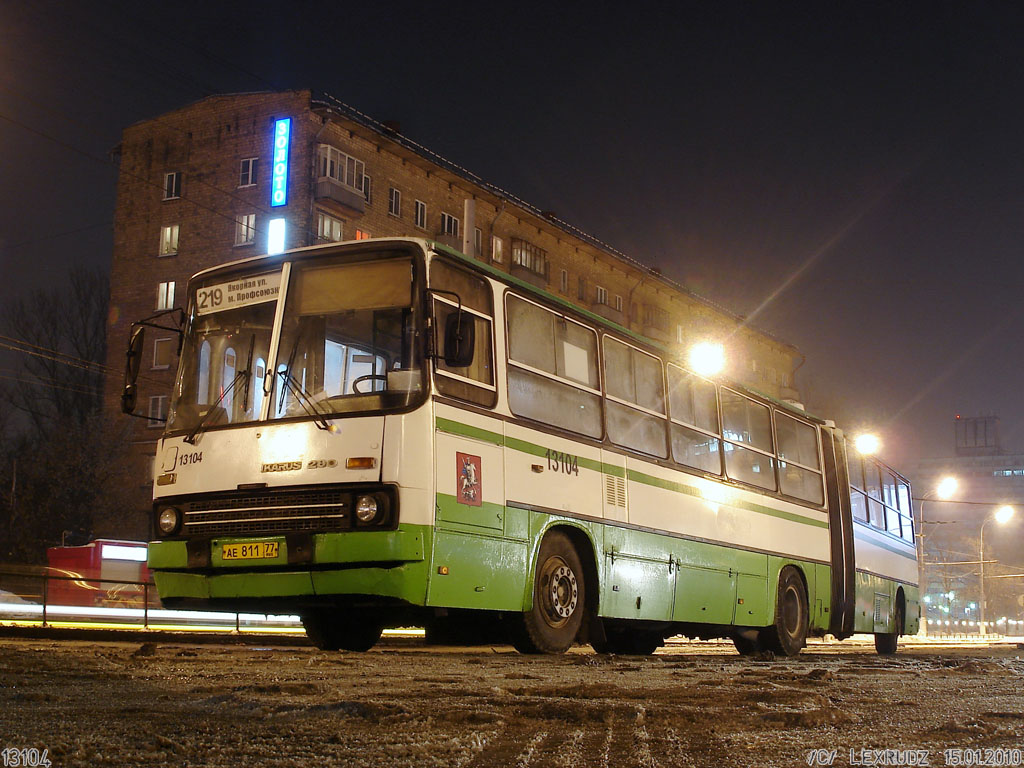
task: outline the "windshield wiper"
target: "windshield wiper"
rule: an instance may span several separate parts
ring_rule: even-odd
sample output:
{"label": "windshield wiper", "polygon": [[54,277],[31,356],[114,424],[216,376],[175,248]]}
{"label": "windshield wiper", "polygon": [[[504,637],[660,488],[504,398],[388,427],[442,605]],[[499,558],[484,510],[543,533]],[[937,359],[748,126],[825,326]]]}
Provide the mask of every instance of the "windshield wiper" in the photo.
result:
{"label": "windshield wiper", "polygon": [[217,400],[206,412],[200,420],[184,439],[185,442],[194,445],[196,438],[203,428],[210,417],[236,386],[239,381],[244,378],[245,386],[243,397],[243,412],[248,410],[248,400],[250,389],[252,359],[255,341],[255,334],[252,334],[248,351],[246,368],[237,372],[230,384],[225,388]]}
{"label": "windshield wiper", "polygon": [[276,373],[281,376],[286,387],[293,396],[305,413],[313,418],[317,428],[326,431],[334,431],[332,425],[325,415],[319,411],[319,405],[313,401],[295,377],[290,372],[290,368]]}

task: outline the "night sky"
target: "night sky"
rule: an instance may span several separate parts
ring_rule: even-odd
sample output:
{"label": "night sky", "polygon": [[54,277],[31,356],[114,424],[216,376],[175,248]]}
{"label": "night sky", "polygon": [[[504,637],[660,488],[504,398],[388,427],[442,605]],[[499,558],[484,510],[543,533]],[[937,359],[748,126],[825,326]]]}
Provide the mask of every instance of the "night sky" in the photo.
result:
{"label": "night sky", "polygon": [[911,469],[915,456],[950,454],[954,413],[1001,415],[1007,447],[1024,451],[1024,295],[1024,59],[1024,15],[1009,3],[689,4],[543,7],[406,3],[5,2],[0,3],[0,218],[0,302],[60,277],[73,262],[109,264],[116,172],[108,157],[123,127],[214,93],[305,87],[325,91],[378,119],[400,121],[403,133],[496,184],[583,229],[798,346],[807,358],[797,380],[810,407],[851,427],[873,426],[885,439],[884,456]]}

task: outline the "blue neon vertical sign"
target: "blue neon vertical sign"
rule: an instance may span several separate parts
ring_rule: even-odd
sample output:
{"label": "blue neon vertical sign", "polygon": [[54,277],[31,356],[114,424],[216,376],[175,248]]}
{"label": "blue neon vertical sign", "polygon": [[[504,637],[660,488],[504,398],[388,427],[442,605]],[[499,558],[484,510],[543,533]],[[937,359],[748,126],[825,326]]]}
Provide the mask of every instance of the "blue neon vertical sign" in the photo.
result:
{"label": "blue neon vertical sign", "polygon": [[271,207],[277,207],[287,205],[287,194],[288,166],[290,139],[290,118],[276,120],[274,130],[272,175],[271,190]]}

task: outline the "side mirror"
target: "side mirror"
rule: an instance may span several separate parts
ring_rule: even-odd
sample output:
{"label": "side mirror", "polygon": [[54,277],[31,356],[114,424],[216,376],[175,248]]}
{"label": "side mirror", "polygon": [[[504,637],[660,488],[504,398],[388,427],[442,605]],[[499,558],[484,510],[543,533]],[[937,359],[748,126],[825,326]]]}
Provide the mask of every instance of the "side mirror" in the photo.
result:
{"label": "side mirror", "polygon": [[139,373],[145,338],[145,328],[139,324],[132,329],[126,357],[125,383],[122,395],[122,411],[129,414],[134,412],[137,400],[137,388],[136,384]]}
{"label": "side mirror", "polygon": [[445,324],[444,347],[444,362],[448,367],[457,368],[463,368],[468,366],[472,363],[475,353],[475,321],[473,315],[461,311],[457,311],[447,317]]}

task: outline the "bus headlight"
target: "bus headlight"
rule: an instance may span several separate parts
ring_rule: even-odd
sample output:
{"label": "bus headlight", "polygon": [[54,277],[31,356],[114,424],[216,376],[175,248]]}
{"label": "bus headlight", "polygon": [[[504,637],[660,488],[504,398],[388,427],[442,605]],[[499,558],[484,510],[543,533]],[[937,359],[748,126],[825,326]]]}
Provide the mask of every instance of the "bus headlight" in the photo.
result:
{"label": "bus headlight", "polygon": [[177,508],[171,507],[167,507],[160,511],[157,523],[159,531],[165,535],[171,535],[177,532],[181,522],[181,513]]}
{"label": "bus headlight", "polygon": [[356,517],[358,521],[364,524],[370,524],[375,522],[379,519],[380,513],[380,507],[376,498],[370,495],[363,495],[358,497],[355,510]]}

